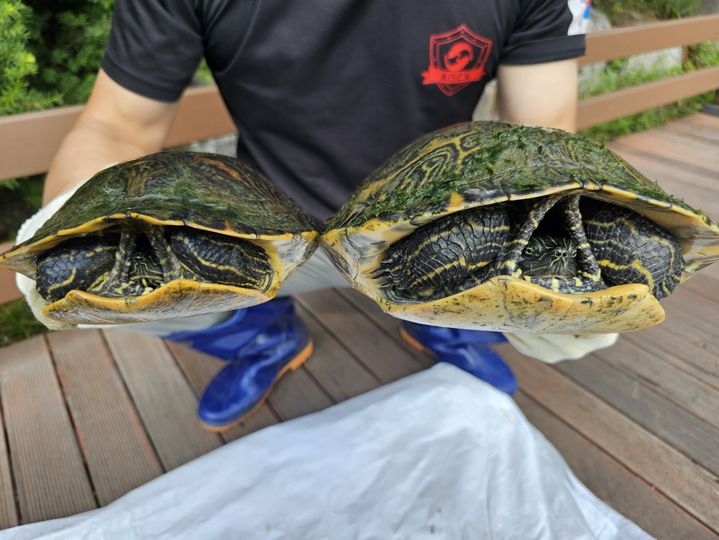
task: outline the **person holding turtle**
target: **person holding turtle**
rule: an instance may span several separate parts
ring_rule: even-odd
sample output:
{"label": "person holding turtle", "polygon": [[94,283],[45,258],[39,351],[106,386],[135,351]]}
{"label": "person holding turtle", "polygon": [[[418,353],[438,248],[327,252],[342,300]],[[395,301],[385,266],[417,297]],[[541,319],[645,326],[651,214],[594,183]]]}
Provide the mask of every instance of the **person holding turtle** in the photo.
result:
{"label": "person holding turtle", "polygon": [[[77,122],[60,147],[47,176],[44,199],[48,206],[30,220],[20,235],[28,238],[80,182],[107,166],[161,150],[183,93],[204,56],[239,132],[237,156],[257,168],[316,218],[323,221],[335,213],[364,178],[404,145],[439,128],[470,119],[488,81],[498,79],[500,114],[504,121],[575,130],[577,57],[584,53],[584,37],[579,32],[585,3],[573,0],[449,0],[445,1],[311,0],[307,2],[202,0],[161,1],[117,0],[111,35],[92,94]],[[291,296],[305,291],[348,284],[320,249],[280,289],[280,298],[249,308],[131,327],[185,343],[228,361],[201,396],[197,415],[206,426],[218,429],[232,424],[261,403],[279,377],[311,355],[311,336],[293,308]],[[500,333],[443,328],[403,322],[404,338],[510,394],[517,388],[513,373],[488,345],[505,339]],[[549,361],[578,357],[593,349],[613,343],[614,335],[597,338],[511,338],[523,350]]]}

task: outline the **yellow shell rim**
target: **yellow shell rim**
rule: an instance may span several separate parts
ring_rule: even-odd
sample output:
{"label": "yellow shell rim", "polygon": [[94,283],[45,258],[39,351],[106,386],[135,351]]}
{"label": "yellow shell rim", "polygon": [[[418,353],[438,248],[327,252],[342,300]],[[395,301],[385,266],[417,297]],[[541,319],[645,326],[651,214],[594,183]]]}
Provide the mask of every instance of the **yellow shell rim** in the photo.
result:
{"label": "yellow shell rim", "polygon": [[194,290],[202,292],[229,293],[233,296],[258,298],[258,303],[273,298],[276,287],[265,292],[234,286],[201,282],[187,279],[177,279],[164,284],[160,287],[144,295],[119,298],[109,298],[76,289],[71,290],[61,299],[51,303],[43,308],[43,313],[51,319],[54,311],[61,311],[76,301],[83,301],[109,312],[126,313],[132,313],[145,311],[158,304],[161,298],[179,291]]}
{"label": "yellow shell rim", "polygon": [[581,183],[575,182],[543,190],[505,195],[469,203],[465,199],[460,193],[452,193],[446,207],[439,212],[432,214],[421,214],[394,221],[379,217],[373,217],[356,226],[331,228],[322,233],[322,238],[329,238],[341,231],[347,231],[342,234],[349,234],[353,231],[360,231],[375,228],[392,228],[399,225],[412,222],[426,215],[430,215],[435,219],[457,212],[473,208],[511,201],[527,200],[573,190],[591,192],[604,192],[618,196],[623,199],[638,200],[656,207],[673,211],[701,225],[708,230],[712,230],[719,235],[719,226],[704,214],[670,202],[647,197],[643,197],[633,192],[621,189],[608,185],[602,185],[591,182]]}
{"label": "yellow shell rim", "polygon": [[[256,234],[242,233],[229,229],[216,229],[196,223],[179,220],[161,220],[147,215],[134,212],[118,213],[93,219],[79,226],[67,229],[62,229],[33,243],[22,243],[11,248],[4,253],[0,254],[0,266],[14,258],[23,255],[40,252],[56,246],[66,239],[108,228],[116,222],[134,219],[156,226],[183,226],[256,242],[281,242],[300,236],[309,243],[314,242],[318,237],[320,233],[315,230],[304,231],[297,233],[267,234]],[[9,265],[8,265],[9,269],[16,269]]]}

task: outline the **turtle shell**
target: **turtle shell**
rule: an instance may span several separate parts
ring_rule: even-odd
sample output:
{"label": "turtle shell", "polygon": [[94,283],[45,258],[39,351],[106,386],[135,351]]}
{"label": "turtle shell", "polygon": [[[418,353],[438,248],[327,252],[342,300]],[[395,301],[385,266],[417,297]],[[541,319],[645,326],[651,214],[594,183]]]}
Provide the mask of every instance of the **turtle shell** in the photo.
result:
{"label": "turtle shell", "polygon": [[626,284],[587,294],[561,294],[511,276],[497,276],[473,288],[435,301],[399,303],[385,297],[374,275],[389,246],[428,223],[456,212],[481,206],[537,198],[568,191],[575,192],[632,209],[673,234],[679,242],[685,262],[684,279],[719,258],[719,227],[705,215],[662,189],[607,148],[582,137],[559,130],[489,122],[472,122],[453,126],[428,134],[403,148],[366,179],[325,228],[322,245],[340,270],[354,286],[375,300],[383,310],[401,318],[432,324],[492,330],[573,333],[625,331],[645,327],[663,321],[664,313],[658,301],[644,284]]}
{"label": "turtle shell", "polygon": [[160,152],[105,169],[78,188],[65,204],[29,239],[0,256],[0,265],[35,279],[39,255],[71,238],[96,232],[128,220],[137,220],[151,225],[188,227],[246,240],[264,248],[274,272],[270,285],[263,291],[184,279],[174,280],[144,295],[130,298],[107,298],[74,289],[64,298],[44,306],[44,314],[65,326],[81,323],[111,323],[150,320],[245,307],[271,299],[291,272],[309,257],[316,247],[319,225],[291,199],[250,166],[230,157],[212,154],[187,152]]}

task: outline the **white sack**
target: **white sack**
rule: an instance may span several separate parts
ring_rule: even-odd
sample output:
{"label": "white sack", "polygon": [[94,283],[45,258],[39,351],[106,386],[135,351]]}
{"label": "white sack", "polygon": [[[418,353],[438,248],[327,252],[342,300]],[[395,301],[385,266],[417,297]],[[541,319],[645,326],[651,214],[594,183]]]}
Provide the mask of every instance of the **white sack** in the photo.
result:
{"label": "white sack", "polygon": [[0,533],[0,538],[95,538],[242,539],[378,540],[403,539],[631,539],[648,538],[644,532],[592,495],[570,472],[560,455],[524,417],[510,398],[453,366],[440,365],[312,415],[268,428],[224,446],[137,489],[106,507],[68,518],[23,526]]}

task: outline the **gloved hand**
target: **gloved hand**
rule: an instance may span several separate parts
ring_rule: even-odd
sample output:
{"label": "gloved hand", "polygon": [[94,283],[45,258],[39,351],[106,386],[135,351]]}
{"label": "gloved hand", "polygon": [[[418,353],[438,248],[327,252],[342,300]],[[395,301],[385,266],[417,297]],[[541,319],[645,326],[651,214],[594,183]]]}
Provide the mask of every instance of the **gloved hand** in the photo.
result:
{"label": "gloved hand", "polygon": [[521,353],[547,363],[554,363],[564,360],[577,360],[597,350],[609,347],[615,344],[618,338],[619,333],[578,335],[542,334],[520,333],[504,333],[507,340]]}

